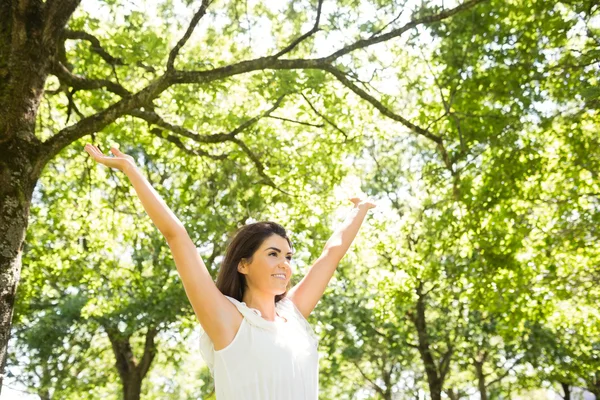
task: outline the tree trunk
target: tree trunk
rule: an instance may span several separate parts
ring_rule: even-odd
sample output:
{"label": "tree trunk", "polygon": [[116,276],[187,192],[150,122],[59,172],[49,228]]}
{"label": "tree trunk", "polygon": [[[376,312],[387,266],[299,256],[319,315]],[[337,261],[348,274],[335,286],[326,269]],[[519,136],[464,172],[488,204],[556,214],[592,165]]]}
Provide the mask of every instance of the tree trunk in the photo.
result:
{"label": "tree trunk", "polygon": [[487,390],[485,380],[485,376],[483,371],[483,367],[484,361],[479,361],[475,360],[474,365],[476,370],[476,374],[478,382],[478,387],[480,394],[480,396],[481,400],[487,400]]}
{"label": "tree trunk", "polygon": [[597,400],[600,400],[600,371],[598,371],[594,374],[594,378],[590,381],[588,381],[588,385],[587,390],[589,390],[595,396]]}
{"label": "tree trunk", "polygon": [[430,346],[429,338],[427,330],[425,295],[422,291],[423,289],[423,282],[420,282],[416,290],[418,298],[416,306],[416,315],[411,313],[409,316],[414,324],[418,335],[418,349],[424,365],[431,397],[432,400],[441,400],[445,371],[440,370],[447,368],[441,364],[439,369],[435,362]]}
{"label": "tree trunk", "polygon": [[38,396],[40,397],[40,400],[51,400],[51,397],[48,390],[46,389],[44,389],[38,392]]}
{"label": "tree trunk", "polygon": [[142,379],[135,370],[130,374],[128,374],[127,378],[123,382],[123,390],[124,400],[139,400],[141,395],[141,391]]}
{"label": "tree trunk", "polygon": [[123,395],[124,400],[139,400],[141,395],[141,385],[149,369],[156,354],[156,349],[155,338],[158,333],[157,329],[149,326],[146,336],[143,356],[138,363],[135,357],[130,342],[130,337],[119,332],[117,328],[105,326],[105,329],[109,337],[116,360],[115,365],[117,369],[122,383]]}
{"label": "tree trunk", "polygon": [[29,150],[23,143],[15,140],[0,143],[0,230],[2,234],[0,238],[0,375],[0,392],[2,386],[7,357],[7,346],[10,334],[13,311],[18,283],[20,277],[22,256],[24,239],[27,226],[31,200],[34,187],[37,180],[36,172],[31,166]]}
{"label": "tree trunk", "polygon": [[388,370],[390,371],[384,371],[383,376],[384,383],[386,388],[384,392],[382,394],[382,398],[385,400],[392,400],[392,385],[393,387],[391,380],[392,369]]}
{"label": "tree trunk", "polygon": [[44,166],[44,156],[40,140],[35,135],[36,117],[51,63],[66,24],[80,0],[48,1],[34,0],[28,1],[0,0],[0,193],[0,229],[2,233],[0,240],[0,393],[2,386],[7,357],[7,349],[17,288],[20,277],[23,246],[33,190]]}
{"label": "tree trunk", "polygon": [[564,393],[564,397],[563,395],[564,400],[569,400],[571,399],[571,395],[570,386],[568,383],[561,382],[561,386],[562,386]]}
{"label": "tree trunk", "polygon": [[450,400],[459,400],[460,396],[459,395],[459,391],[454,391],[453,389],[449,389],[445,391]]}

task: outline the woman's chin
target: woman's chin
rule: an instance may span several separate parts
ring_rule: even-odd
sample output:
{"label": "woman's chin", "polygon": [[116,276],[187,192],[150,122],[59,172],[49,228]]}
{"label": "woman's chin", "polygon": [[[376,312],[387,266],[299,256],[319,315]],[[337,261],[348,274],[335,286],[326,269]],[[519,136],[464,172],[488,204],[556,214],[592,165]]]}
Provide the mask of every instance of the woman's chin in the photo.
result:
{"label": "woman's chin", "polygon": [[278,295],[284,294],[287,290],[287,287],[283,288],[280,289],[276,290],[275,289],[275,294]]}

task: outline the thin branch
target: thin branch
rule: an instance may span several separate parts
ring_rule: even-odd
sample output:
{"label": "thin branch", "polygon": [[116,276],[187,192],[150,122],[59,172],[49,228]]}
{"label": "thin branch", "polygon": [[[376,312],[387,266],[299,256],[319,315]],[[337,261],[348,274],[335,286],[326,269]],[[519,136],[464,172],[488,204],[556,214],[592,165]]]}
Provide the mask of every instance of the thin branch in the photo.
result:
{"label": "thin branch", "polygon": [[520,362],[523,357],[519,358],[518,357],[510,368],[506,369],[505,373],[501,375],[495,379],[486,384],[486,388],[490,387],[491,385],[500,381],[509,375],[510,371]]}
{"label": "thin branch", "polygon": [[248,156],[252,161],[257,169],[258,173],[264,179],[266,184],[278,190],[287,195],[292,196],[292,194],[285,191],[278,187],[272,180],[264,171],[264,167],[257,156],[249,149],[245,143],[238,139],[234,137],[231,141],[237,144]]}
{"label": "thin branch", "polygon": [[[124,66],[128,65],[121,58],[113,56],[104,49],[101,44],[99,39],[95,36],[84,31],[78,31],[66,30],[63,35],[63,39],[78,40],[85,40],[91,43],[90,50],[97,54],[109,64],[113,68],[113,72],[115,72],[115,66]],[[67,61],[64,46],[64,41],[59,42],[59,52],[58,57],[61,63],[71,70],[72,68]],[[145,65],[143,62],[139,61],[134,64],[150,73],[157,73],[156,69],[152,66]]]}
{"label": "thin branch", "polygon": [[[246,121],[228,133],[224,134],[206,135],[199,135],[180,126],[170,124],[165,121],[156,113],[150,111],[134,110],[128,114],[145,120],[150,123],[183,136],[187,137],[201,143],[218,143],[230,141],[234,143],[244,151],[255,165],[260,176],[265,180],[266,184],[290,196],[291,194],[279,188],[265,172],[265,169],[258,156],[252,152],[248,146],[235,136],[257,122],[259,120],[270,115],[275,109],[279,108],[285,96],[284,94],[278,98],[273,106],[261,114],[254,117]],[[168,135],[165,139],[175,144],[180,148],[190,154],[207,156],[214,159],[224,159],[228,155],[213,156],[201,150],[188,150],[177,136]],[[162,136],[162,132],[154,128],[151,133]]]}
{"label": "thin branch", "polygon": [[[468,150],[467,151],[466,145],[462,131],[461,124],[460,125],[461,120],[451,111],[453,96],[451,97],[450,101],[446,101],[443,93],[443,89],[441,84],[438,79],[429,62],[425,58],[422,51],[421,52],[424,60],[428,68],[434,79],[434,82],[439,91],[441,97],[445,112],[442,116],[436,120],[436,122],[445,116],[450,116],[455,122],[459,138],[461,150],[451,161],[451,165],[457,160],[467,154]],[[434,122],[431,122],[428,127],[429,128]]]}
{"label": "thin branch", "polygon": [[452,345],[449,345],[447,350],[444,354],[440,361],[439,366],[439,371],[440,379],[443,381],[445,377],[449,370],[451,358],[454,349],[453,349]]}
{"label": "thin branch", "polygon": [[324,0],[318,0],[317,13],[315,23],[311,29],[307,32],[296,39],[289,45],[273,56],[274,58],[278,58],[287,53],[291,51],[299,44],[306,39],[311,36],[319,30],[319,23],[321,15],[322,7]]}
{"label": "thin branch", "polygon": [[222,154],[218,155],[214,155],[207,152],[203,150],[198,148],[194,149],[190,149],[185,146],[182,142],[179,137],[172,135],[164,135],[162,130],[157,128],[153,128],[150,132],[160,138],[168,141],[174,144],[183,151],[187,154],[197,156],[205,157],[216,160],[223,160],[228,158],[229,153]]}
{"label": "thin branch", "polygon": [[399,28],[384,34],[366,39],[362,39],[344,47],[324,59],[329,62],[337,59],[342,56],[350,53],[355,50],[365,48],[374,44],[381,43],[400,36],[405,32],[420,25],[437,22],[452,16],[487,0],[470,0],[452,9],[446,10],[434,15],[429,15],[412,21]]}
{"label": "thin branch", "polygon": [[165,121],[155,112],[137,109],[127,113],[137,118],[142,119],[151,124],[155,125],[184,137],[191,139],[199,143],[221,143],[231,139],[233,133],[222,133],[210,135],[201,135],[180,126],[171,124]]}
{"label": "thin branch", "polygon": [[200,20],[206,13],[207,9],[211,2],[210,0],[203,0],[201,5],[197,12],[194,15],[184,35],[178,42],[171,51],[167,63],[167,72],[170,72],[174,70],[174,62],[180,50],[185,44],[193,32],[195,28]]}
{"label": "thin branch", "polygon": [[230,132],[229,135],[234,136],[248,127],[252,125],[262,118],[269,116],[275,109],[279,108],[283,100],[286,95],[284,94],[277,99],[274,105],[263,113],[249,120],[242,124],[237,128]]}
{"label": "thin branch", "polygon": [[276,119],[289,122],[313,127],[322,128],[326,125],[322,124],[312,124],[307,122],[299,121],[282,117],[276,116],[270,115],[272,116],[268,116],[268,118]]}
{"label": "thin branch", "polygon": [[379,101],[349,80],[343,72],[332,66],[329,65],[323,68],[323,69],[335,76],[342,84],[370,103],[384,115],[392,119],[401,123],[412,131],[433,141],[439,145],[443,143],[443,141],[441,137],[430,132],[412,123],[406,119],[390,110]]}
{"label": "thin branch", "polygon": [[353,361],[351,361],[356,367],[359,371],[363,378],[369,382],[376,391],[382,395],[386,394],[385,393],[385,391],[378,385],[368,377],[366,375],[359,366],[357,362]]}
{"label": "thin branch", "polygon": [[380,29],[372,34],[370,38],[376,37],[378,35],[382,32],[389,26],[393,24],[395,22],[400,18],[404,11],[404,9],[400,11],[400,12],[397,16],[388,23],[385,25]]}
{"label": "thin branch", "polygon": [[123,62],[122,58],[115,57],[108,53],[102,46],[99,39],[95,36],[84,31],[65,30],[63,37],[70,40],[83,40],[87,41],[91,44],[90,49],[93,52],[97,54],[105,61],[109,64],[113,66],[117,65],[121,66],[125,65],[124,60]]}
{"label": "thin branch", "polygon": [[304,99],[309,105],[313,111],[314,112],[332,126],[338,131],[345,137],[345,142],[348,138],[348,135],[334,123],[318,111],[317,110],[314,106],[302,92],[301,94]]}
{"label": "thin branch", "polygon": [[120,84],[104,79],[91,79],[74,74],[66,67],[61,62],[56,61],[52,64],[51,73],[53,74],[58,78],[61,83],[78,90],[91,90],[104,88],[111,92],[116,94],[122,97],[126,97],[132,94]]}
{"label": "thin branch", "polygon": [[70,118],[71,114],[72,110],[73,111],[81,118],[85,117],[80,111],[76,105],[74,100],[73,97],[76,91],[76,89],[72,89],[71,91],[67,92],[68,107],[67,108],[67,117],[66,122],[67,124]]}

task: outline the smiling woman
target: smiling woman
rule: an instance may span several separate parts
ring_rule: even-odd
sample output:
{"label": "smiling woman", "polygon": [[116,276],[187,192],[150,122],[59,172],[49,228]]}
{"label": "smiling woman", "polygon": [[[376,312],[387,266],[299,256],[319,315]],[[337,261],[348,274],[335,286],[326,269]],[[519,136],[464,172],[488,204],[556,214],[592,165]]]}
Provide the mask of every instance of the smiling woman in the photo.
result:
{"label": "smiling woman", "polygon": [[370,201],[352,197],[354,207],[347,218],[326,243],[322,254],[314,263],[304,278],[291,290],[288,286],[294,271],[291,264],[293,247],[285,229],[277,223],[268,221],[252,223],[240,228],[230,241],[215,284],[185,228],[137,168],[133,157],[111,148],[113,157],[105,156],[96,146],[88,145],[84,148],[97,162],[123,172],[127,175],[149,216],[167,240],[187,295],[201,326],[200,350],[214,378],[217,399],[256,400],[280,399],[299,400],[313,400],[318,398],[318,339],[306,319],[322,296],[337,266],[354,239],[369,209],[376,206]]}
{"label": "smiling woman", "polygon": [[213,337],[208,332],[202,331],[200,342],[201,352],[214,378],[218,399],[318,399],[318,339],[306,318],[321,296],[337,265],[353,239],[368,209],[375,205],[364,201],[358,209],[359,199],[351,199],[357,206],[350,219],[328,242],[322,256],[315,263],[305,278],[288,295],[289,283],[294,272],[291,263],[293,252],[293,246],[284,228],[275,222],[266,221],[249,224],[240,228],[230,241],[215,285],[237,310],[232,329],[224,335]]}

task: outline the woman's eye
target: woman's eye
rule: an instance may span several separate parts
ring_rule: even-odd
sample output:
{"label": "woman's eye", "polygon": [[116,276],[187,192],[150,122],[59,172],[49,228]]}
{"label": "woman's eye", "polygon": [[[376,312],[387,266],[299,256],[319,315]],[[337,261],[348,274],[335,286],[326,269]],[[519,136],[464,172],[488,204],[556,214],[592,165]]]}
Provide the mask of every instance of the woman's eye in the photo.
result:
{"label": "woman's eye", "polygon": [[287,258],[290,262],[292,259],[292,257],[287,257]]}

